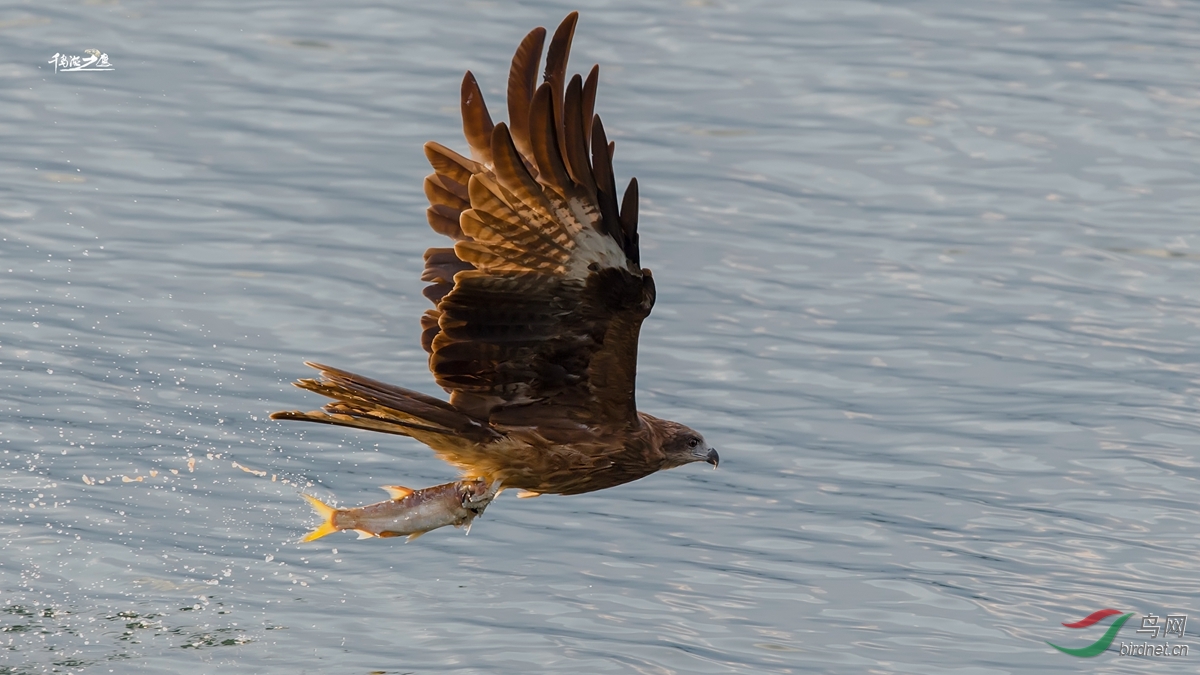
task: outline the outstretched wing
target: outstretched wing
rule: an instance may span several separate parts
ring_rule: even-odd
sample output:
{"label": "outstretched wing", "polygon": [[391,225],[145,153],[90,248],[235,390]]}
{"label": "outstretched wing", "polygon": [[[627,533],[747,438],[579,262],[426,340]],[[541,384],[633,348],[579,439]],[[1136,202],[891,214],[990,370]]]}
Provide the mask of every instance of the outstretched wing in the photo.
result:
{"label": "outstretched wing", "polygon": [[464,130],[473,160],[434,142],[426,143],[425,152],[436,172],[425,180],[432,229],[455,240],[453,248],[431,248],[425,254],[426,295],[437,306],[422,317],[423,342],[435,380],[451,394],[451,402],[464,412],[499,425],[536,425],[542,430],[637,423],[634,390],[638,333],[655,300],[651,272],[640,267],[637,232],[637,183],[632,179],[618,208],[610,145],[598,116],[592,115],[599,72],[595,66],[584,81],[578,73],[566,82],[566,62],[578,14],[572,12],[556,30],[547,53],[544,83],[534,88],[546,31],[539,27],[525,37],[513,58],[508,87],[509,124],[493,124],[472,73],[464,77],[461,102]]}

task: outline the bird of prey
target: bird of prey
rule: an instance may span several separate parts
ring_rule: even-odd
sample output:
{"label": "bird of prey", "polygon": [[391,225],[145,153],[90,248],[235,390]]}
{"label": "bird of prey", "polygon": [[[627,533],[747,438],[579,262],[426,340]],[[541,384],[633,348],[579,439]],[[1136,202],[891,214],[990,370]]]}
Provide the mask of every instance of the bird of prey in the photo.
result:
{"label": "bird of prey", "polygon": [[636,178],[618,200],[612,165],[613,148],[594,109],[599,69],[566,79],[566,65],[578,14],[571,12],[556,30],[547,49],[543,83],[536,82],[547,30],[537,27],[522,40],[512,61],[507,90],[508,123],[493,123],[474,75],[467,71],[461,88],[461,113],[470,159],[432,141],[423,147],[434,170],[424,181],[429,225],[454,243],[425,251],[424,294],[435,306],[421,317],[422,341],[435,381],[450,394],[448,401],[319,364],[320,378],[299,380],[295,385],[334,399],[321,410],[276,412],[271,418],[325,423],[413,437],[460,470],[462,481],[483,480],[495,487],[518,489],[522,496],[587,493],[633,481],[658,471],[698,461],[718,465],[718,453],[690,427],[636,410],[635,375],[639,329],[655,302],[652,272],[640,266]]}

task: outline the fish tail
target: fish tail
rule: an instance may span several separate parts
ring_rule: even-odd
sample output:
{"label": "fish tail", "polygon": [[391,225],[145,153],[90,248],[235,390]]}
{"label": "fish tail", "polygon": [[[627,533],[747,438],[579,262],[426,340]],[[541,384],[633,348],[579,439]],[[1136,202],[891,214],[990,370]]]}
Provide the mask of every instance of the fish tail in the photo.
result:
{"label": "fish tail", "polygon": [[301,541],[306,542],[313,541],[339,530],[333,522],[337,509],[329,506],[318,499],[306,494],[301,494],[324,520],[322,524],[305,536]]}

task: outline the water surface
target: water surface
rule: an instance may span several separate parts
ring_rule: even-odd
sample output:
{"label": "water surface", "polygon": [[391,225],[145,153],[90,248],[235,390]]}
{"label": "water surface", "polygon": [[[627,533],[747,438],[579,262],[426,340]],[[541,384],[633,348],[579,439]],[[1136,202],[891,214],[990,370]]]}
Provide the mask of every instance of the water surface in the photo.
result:
{"label": "water surface", "polygon": [[[1082,646],[1100,634],[1060,627],[1104,606],[1137,613],[1120,638],[1133,641],[1142,614],[1196,613],[1198,603],[1198,344],[1200,13],[1194,3],[598,3],[583,7],[572,66],[602,65],[599,110],[615,142],[618,179],[640,178],[643,260],[657,275],[659,301],[643,332],[638,393],[641,409],[698,427],[723,454],[720,470],[690,466],[597,494],[518,501],[504,494],[469,534],[439,530],[410,545],[341,535],[298,546],[315,519],[298,495],[303,489],[346,505],[378,501],[380,484],[434,485],[454,473],[412,440],[267,420],[270,411],[321,404],[288,384],[310,358],[437,394],[419,345],[421,251],[440,240],[424,223],[422,142],[432,138],[462,149],[456,99],[462,71],[473,69],[499,117],[510,51],[532,25],[554,25],[573,7],[545,2],[392,7],[369,3],[120,3],[0,7],[0,279],[0,497],[9,510],[0,527],[0,672],[525,673],[964,673],[1194,671],[1194,658],[1068,657],[1044,642]],[[54,73],[51,54],[105,51],[113,73]]]}

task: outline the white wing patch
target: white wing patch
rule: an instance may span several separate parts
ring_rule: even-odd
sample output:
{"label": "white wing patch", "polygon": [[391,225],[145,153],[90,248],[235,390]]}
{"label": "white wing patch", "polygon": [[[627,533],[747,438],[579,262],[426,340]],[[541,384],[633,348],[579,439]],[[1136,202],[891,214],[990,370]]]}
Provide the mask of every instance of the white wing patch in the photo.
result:
{"label": "white wing patch", "polygon": [[591,273],[590,266],[594,264],[602,268],[624,268],[628,265],[625,253],[613,238],[597,231],[590,227],[586,227],[575,238],[575,248],[568,262],[567,277],[575,279],[586,279]]}
{"label": "white wing patch", "polygon": [[568,211],[564,214],[561,209],[562,203],[558,201],[559,219],[572,232],[573,238],[571,244],[572,252],[567,264],[566,277],[574,279],[585,280],[592,273],[590,268],[593,264],[603,268],[623,268],[629,266],[625,253],[614,239],[598,231],[595,227],[602,221],[602,216],[595,207],[578,199],[568,199],[566,204]]}

